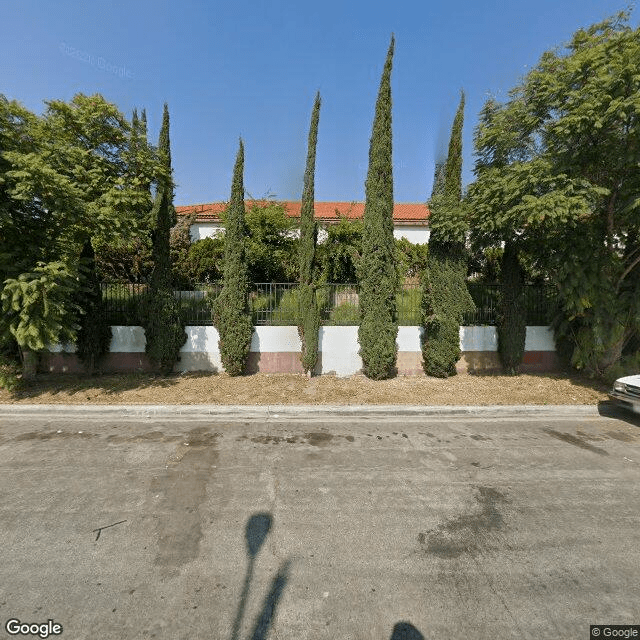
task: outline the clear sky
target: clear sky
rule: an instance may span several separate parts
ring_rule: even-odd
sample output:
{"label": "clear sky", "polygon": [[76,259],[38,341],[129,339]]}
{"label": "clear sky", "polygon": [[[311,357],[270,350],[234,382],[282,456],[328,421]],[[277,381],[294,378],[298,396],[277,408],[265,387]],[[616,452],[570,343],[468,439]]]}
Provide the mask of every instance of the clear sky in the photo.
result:
{"label": "clear sky", "polygon": [[[392,31],[397,39],[392,82],[393,118],[394,197],[397,202],[424,202],[430,194],[435,160],[445,151],[461,88],[467,95],[464,136],[464,183],[473,181],[472,137],[479,110],[489,94],[501,100],[546,50],[566,42],[575,30],[601,20],[628,6],[625,0],[459,0],[452,2],[389,0],[291,0],[179,1],[22,0],[4,3],[0,23],[0,92],[40,114],[47,99],[71,99],[75,93],[100,93],[129,116],[134,107],[147,109],[152,140],[156,143],[164,101],[169,104],[177,205],[228,200],[239,135],[245,141],[245,188],[252,197],[271,195],[281,199],[300,199],[311,108],[317,89],[322,98],[317,155],[315,190],[317,200],[363,201],[371,127],[381,71]],[[632,12],[632,25],[638,25],[638,9]]]}

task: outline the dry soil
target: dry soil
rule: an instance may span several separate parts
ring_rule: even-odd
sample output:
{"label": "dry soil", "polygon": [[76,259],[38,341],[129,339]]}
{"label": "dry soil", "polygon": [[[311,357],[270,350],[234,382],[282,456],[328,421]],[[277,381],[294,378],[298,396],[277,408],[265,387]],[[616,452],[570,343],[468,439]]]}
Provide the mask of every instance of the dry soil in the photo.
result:
{"label": "dry soil", "polygon": [[382,381],[372,381],[361,375],[344,378],[327,375],[312,378],[295,374],[257,374],[233,378],[225,374],[192,373],[165,377],[143,374],[109,375],[91,377],[71,375],[41,375],[33,382],[11,393],[0,389],[0,403],[95,404],[213,404],[236,405],[289,404],[333,404],[346,405],[369,404],[462,405],[529,405],[594,404],[607,400],[607,388],[603,383],[583,377],[562,375],[522,375],[513,377],[494,375],[460,375],[446,379],[417,376],[404,376]]}

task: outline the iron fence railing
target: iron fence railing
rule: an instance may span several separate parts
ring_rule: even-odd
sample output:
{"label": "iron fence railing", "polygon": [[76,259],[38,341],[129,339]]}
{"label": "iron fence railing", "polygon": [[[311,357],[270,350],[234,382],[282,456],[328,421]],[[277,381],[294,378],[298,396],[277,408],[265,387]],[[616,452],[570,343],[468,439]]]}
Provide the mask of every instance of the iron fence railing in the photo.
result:
{"label": "iron fence railing", "polygon": [[[297,283],[257,283],[250,288],[249,301],[255,325],[297,325]],[[145,299],[149,291],[147,285],[102,283],[103,301],[108,322],[113,325],[138,325],[142,323]],[[359,321],[359,287],[354,284],[339,284],[331,283],[318,287],[316,295],[323,325],[357,325]],[[179,303],[182,318],[186,325],[212,325],[212,304],[223,287],[220,283],[195,285],[194,290],[173,292]],[[468,283],[468,288],[476,306],[475,311],[465,314],[463,325],[496,325],[499,306],[501,286],[496,284]],[[548,325],[553,317],[556,305],[555,288],[551,286],[525,285],[524,302],[527,325]],[[419,285],[405,285],[397,296],[398,325],[419,325],[422,321],[420,305],[421,290]]]}

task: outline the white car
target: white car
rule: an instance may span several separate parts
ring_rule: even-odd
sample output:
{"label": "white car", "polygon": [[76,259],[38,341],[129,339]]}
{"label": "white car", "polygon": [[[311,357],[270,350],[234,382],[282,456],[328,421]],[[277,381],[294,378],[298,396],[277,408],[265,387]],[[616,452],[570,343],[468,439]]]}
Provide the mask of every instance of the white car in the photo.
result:
{"label": "white car", "polygon": [[614,383],[613,388],[609,394],[609,396],[616,404],[632,410],[637,413],[640,413],[640,375],[631,375],[617,379]]}

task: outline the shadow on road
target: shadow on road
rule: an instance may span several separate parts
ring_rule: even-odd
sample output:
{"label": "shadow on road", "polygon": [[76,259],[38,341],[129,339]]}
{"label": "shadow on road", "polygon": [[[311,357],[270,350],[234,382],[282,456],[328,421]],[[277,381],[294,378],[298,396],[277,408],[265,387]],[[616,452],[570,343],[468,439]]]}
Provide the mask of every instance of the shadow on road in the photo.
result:
{"label": "shadow on road", "polygon": [[390,640],[425,640],[425,639],[421,632],[410,623],[402,621],[397,623],[394,627]]}
{"label": "shadow on road", "polygon": [[[251,516],[247,522],[245,529],[245,540],[249,561],[237,613],[232,629],[231,640],[238,640],[241,623],[243,618],[253,576],[255,560],[271,528],[273,520],[269,513],[258,513]],[[278,603],[288,580],[288,573],[290,565],[290,560],[286,560],[280,567],[272,581],[270,590],[263,602],[262,610],[256,619],[250,640],[266,640],[267,636],[272,625]]]}

